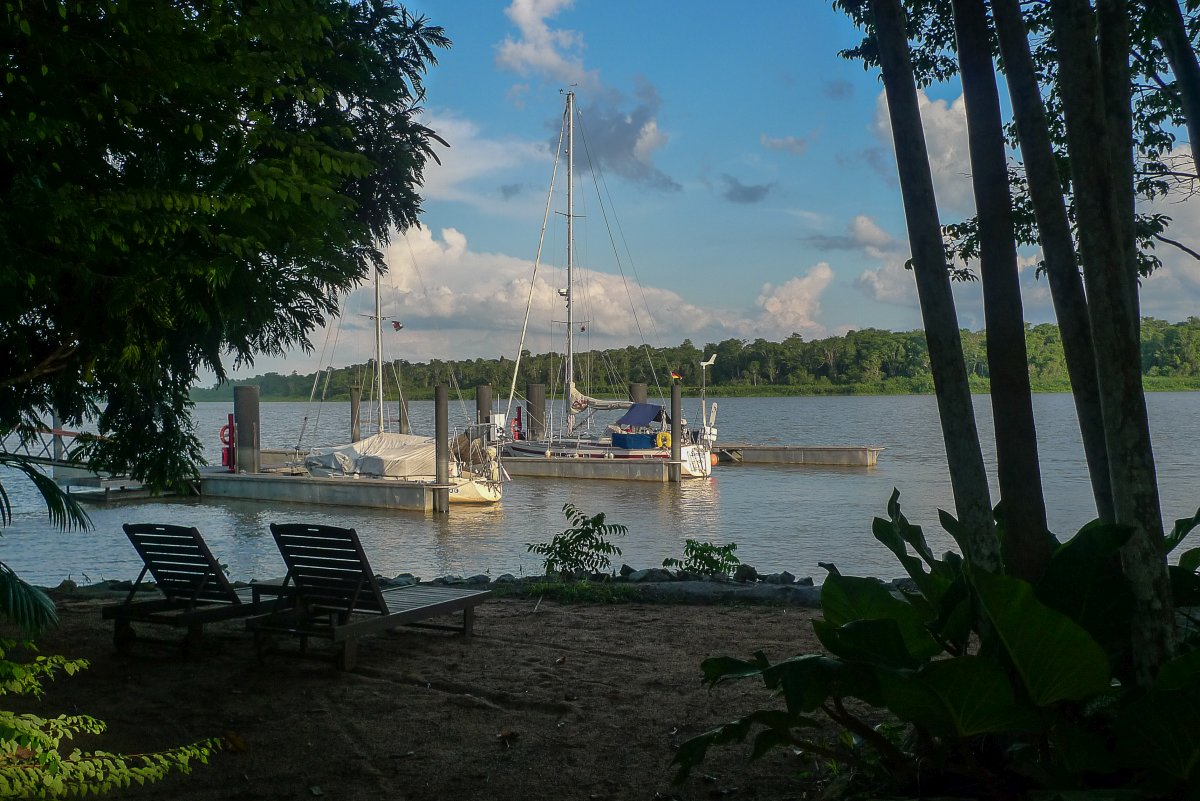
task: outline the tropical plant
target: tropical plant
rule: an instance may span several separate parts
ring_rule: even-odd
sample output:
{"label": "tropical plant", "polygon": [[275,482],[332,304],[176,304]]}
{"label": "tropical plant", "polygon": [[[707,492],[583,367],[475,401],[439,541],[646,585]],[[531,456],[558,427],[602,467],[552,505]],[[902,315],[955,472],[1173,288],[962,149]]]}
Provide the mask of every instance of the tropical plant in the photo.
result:
{"label": "tropical plant", "polygon": [[[217,738],[159,752],[133,755],[123,755],[100,751],[62,750],[65,742],[80,734],[101,735],[107,728],[103,722],[86,715],[61,715],[51,718],[0,710],[0,796],[22,798],[58,798],[98,793],[160,780],[173,771],[189,773],[194,763],[206,764],[211,754],[222,746],[222,741]],[[69,660],[59,655],[39,656],[20,661],[11,658],[14,650],[35,653],[33,642],[2,639],[0,643],[0,695],[26,694],[41,698],[44,691],[42,683],[60,672],[70,677],[87,666],[86,660]]]}
{"label": "tropical plant", "polygon": [[684,559],[666,558],[663,562],[663,567],[676,567],[688,573],[704,576],[728,576],[741,562],[734,554],[737,547],[736,543],[721,545],[686,538],[684,546]]}
{"label": "tropical plant", "polygon": [[571,503],[566,503],[562,508],[563,513],[571,525],[564,531],[555,535],[549,543],[527,544],[527,551],[544,556],[543,566],[547,575],[557,573],[564,578],[571,578],[579,570],[593,575],[610,567],[610,556],[619,556],[622,550],[607,538],[614,536],[625,536],[628,527],[620,524],[605,523],[605,513],[601,512],[589,517]]}
{"label": "tropical plant", "polygon": [[[1130,587],[1117,566],[1116,555],[1131,535],[1129,528],[1092,522],[1054,550],[1045,574],[1034,584],[1004,573],[984,571],[952,552],[936,559],[919,526],[910,524],[900,510],[898,492],[893,493],[886,518],[875,518],[872,532],[902,563],[911,583],[899,592],[874,579],[842,576],[834,568],[822,587],[822,615],[812,626],[828,654],[801,655],[772,664],[761,651],[748,660],[717,656],[702,663],[704,681],[711,686],[754,676],[783,701],[782,707],[763,708],[685,742],[676,755],[681,779],[704,758],[709,747],[754,738],[753,759],[781,745],[845,766],[843,797],[1092,798],[1194,798],[1200,790],[1200,737],[1193,722],[1200,711],[1200,655],[1194,635],[1184,653],[1165,664],[1152,687],[1140,688],[1134,681],[1129,645],[1134,603]],[[1200,548],[1184,552],[1171,572],[1181,606],[1200,600]],[[820,713],[845,730],[847,735],[829,744],[805,735],[821,724],[814,715]],[[1173,549],[1200,521],[1200,510],[1194,517],[1177,521],[1167,541]],[[942,524],[962,547],[963,533],[959,523],[943,511]],[[876,727],[867,721],[886,711],[900,725]]]}

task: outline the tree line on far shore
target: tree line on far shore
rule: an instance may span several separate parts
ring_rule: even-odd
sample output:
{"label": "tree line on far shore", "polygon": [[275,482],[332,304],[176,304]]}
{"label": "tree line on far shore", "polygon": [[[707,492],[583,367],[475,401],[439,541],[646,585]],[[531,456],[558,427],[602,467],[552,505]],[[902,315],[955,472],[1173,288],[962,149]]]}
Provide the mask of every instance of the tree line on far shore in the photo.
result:
{"label": "tree line on far shore", "polygon": [[[701,361],[715,354],[717,358],[703,379],[713,395],[789,394],[932,393],[933,383],[925,334],[920,330],[897,332],[869,328],[809,341],[796,333],[781,341],[729,339],[698,348],[688,339],[678,346],[651,349],[635,347],[588,351],[577,356],[577,372],[591,378],[579,380],[586,393],[600,395],[625,394],[629,381],[667,388],[674,370],[687,388],[701,384]],[[1200,317],[1191,317],[1175,324],[1149,317],[1142,320],[1142,371],[1149,389],[1200,389]],[[410,398],[432,397],[434,386],[445,382],[469,392],[481,384],[504,389],[512,382],[513,359],[432,360],[418,363],[399,360],[385,364],[386,385],[393,393],[397,385]],[[347,400],[352,386],[370,387],[370,364],[358,364],[310,374],[269,373],[233,383],[258,385],[263,399],[306,399],[313,395],[332,400]],[[1069,380],[1058,326],[1049,323],[1025,326],[1031,385],[1039,391],[1069,391]],[[552,391],[561,391],[561,355],[556,353],[524,354],[517,383],[519,392],[529,383],[545,383]],[[986,331],[961,331],[964,357],[973,388],[984,392],[989,386]],[[218,401],[232,399],[232,383],[191,391],[194,401]]]}

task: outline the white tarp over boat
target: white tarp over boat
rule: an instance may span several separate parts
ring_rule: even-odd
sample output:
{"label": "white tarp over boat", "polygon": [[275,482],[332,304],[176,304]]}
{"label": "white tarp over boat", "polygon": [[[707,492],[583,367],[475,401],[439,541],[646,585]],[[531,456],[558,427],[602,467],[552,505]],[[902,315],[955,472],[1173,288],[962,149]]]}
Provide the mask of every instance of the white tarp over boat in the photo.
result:
{"label": "white tarp over boat", "polygon": [[399,478],[436,475],[436,443],[433,438],[385,432],[371,436],[357,442],[345,445],[314,449],[304,458],[304,465],[312,475],[322,477],[352,475]]}

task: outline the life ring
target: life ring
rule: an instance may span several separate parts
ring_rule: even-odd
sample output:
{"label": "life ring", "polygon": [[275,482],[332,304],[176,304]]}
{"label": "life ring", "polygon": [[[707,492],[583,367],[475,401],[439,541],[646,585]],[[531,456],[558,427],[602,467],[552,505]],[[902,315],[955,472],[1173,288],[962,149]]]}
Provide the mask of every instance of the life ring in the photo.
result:
{"label": "life ring", "polygon": [[655,444],[657,448],[671,448],[671,433],[668,431],[661,431],[656,435]]}
{"label": "life ring", "polygon": [[220,431],[220,441],[222,445],[230,445],[232,441],[232,430],[230,424],[225,424]]}

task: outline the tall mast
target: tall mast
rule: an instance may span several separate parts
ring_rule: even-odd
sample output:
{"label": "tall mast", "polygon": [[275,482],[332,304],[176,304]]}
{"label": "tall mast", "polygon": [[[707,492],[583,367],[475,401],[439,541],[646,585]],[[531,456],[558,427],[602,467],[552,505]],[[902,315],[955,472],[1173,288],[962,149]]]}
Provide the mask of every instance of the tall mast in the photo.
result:
{"label": "tall mast", "polygon": [[574,245],[573,240],[573,193],[574,171],[573,165],[574,143],[574,92],[568,92],[566,105],[567,129],[567,259],[566,317],[567,341],[565,363],[565,381],[567,412],[567,432],[573,431],[575,415],[571,408],[571,395],[574,383],[573,347],[572,282]]}
{"label": "tall mast", "polygon": [[378,433],[384,433],[384,410],[382,348],[382,326],[379,273],[377,266],[374,271],[375,339],[375,380],[378,410]]}

